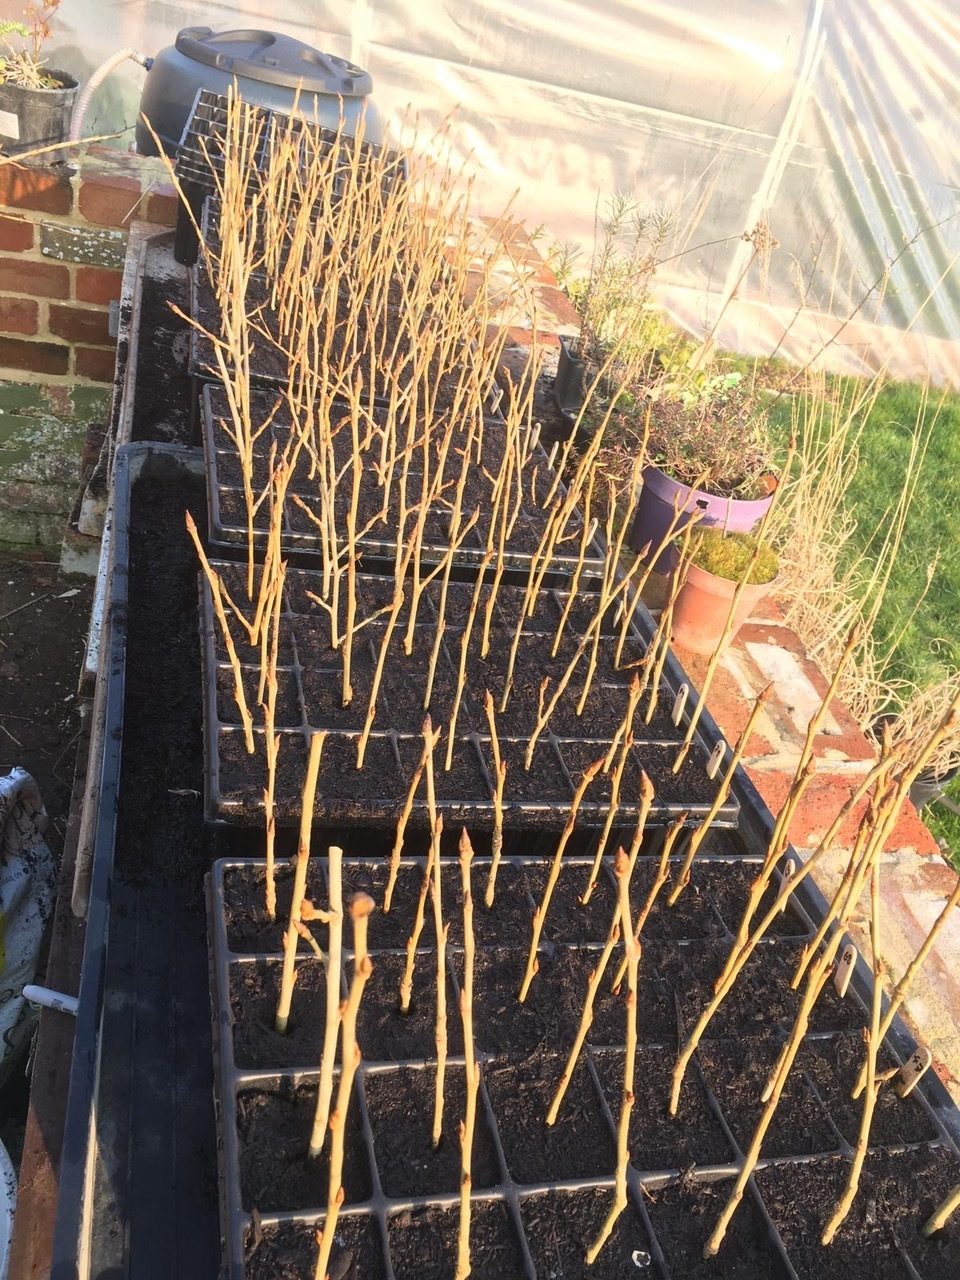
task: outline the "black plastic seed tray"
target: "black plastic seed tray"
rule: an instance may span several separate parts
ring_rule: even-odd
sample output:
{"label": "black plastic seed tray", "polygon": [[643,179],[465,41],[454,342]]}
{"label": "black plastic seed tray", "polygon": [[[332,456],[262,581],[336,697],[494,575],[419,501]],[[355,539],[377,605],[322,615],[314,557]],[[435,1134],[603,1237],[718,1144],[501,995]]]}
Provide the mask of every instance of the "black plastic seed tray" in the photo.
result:
{"label": "black plastic seed tray", "polygon": [[[221,422],[230,418],[221,382],[204,384],[200,397],[202,430],[207,476],[209,541],[217,555],[245,554],[248,539],[247,508],[238,453]],[[382,486],[378,480],[379,444],[374,436],[365,451],[358,512],[361,535],[358,544],[362,567],[367,572],[389,572],[397,559],[396,531],[400,518],[396,476],[389,510],[384,510]],[[480,517],[454,553],[457,576],[475,577],[483,562],[490,529],[492,491],[505,442],[504,426],[494,419],[484,424],[482,454],[465,487],[462,505],[464,523],[476,509]],[[504,581],[525,583],[531,560],[545,529],[546,514],[541,504],[553,474],[542,446],[534,443],[524,470],[523,495],[514,525],[503,549]],[[283,514],[282,542],[284,549],[314,563],[323,548],[317,523],[322,514],[318,486],[309,458],[303,454],[291,479]],[[268,423],[254,447],[253,482],[255,495],[268,488],[271,449],[275,446],[279,456],[290,435],[290,415],[281,397],[274,391],[252,391],[251,412],[255,428]],[[340,471],[335,518],[341,541],[345,538],[346,512],[352,493],[350,410],[336,403],[330,412],[335,456]],[[546,586],[561,585],[571,579],[577,564],[584,526],[578,512],[573,511],[551,557]],[[427,518],[420,561],[426,569],[441,563],[450,548],[449,506],[437,505]],[[585,588],[597,583],[604,569],[604,555],[595,538],[591,540],[581,566],[580,584]],[[268,503],[260,503],[253,525],[255,544],[263,546],[269,522]],[[416,495],[423,483],[418,450],[417,465],[408,473],[408,495]],[[388,409],[374,409],[369,416],[371,429],[380,429],[387,418]]]}
{"label": "black plastic seed tray", "polygon": [[[389,824],[396,822],[421,753],[425,690],[437,623],[429,624],[438,592],[433,583],[423,603],[423,624],[414,629],[413,655],[404,654],[404,618],[391,639],[376,705],[377,713],[361,769],[357,769],[360,732],[365,724],[380,641],[375,625],[358,633],[352,663],[353,701],[342,707],[342,659],[330,646],[330,618],[320,609],[309,610],[308,583],[319,585],[313,573],[291,574],[280,629],[276,728],[280,737],[276,815],[279,824],[292,825],[299,821],[299,795],[310,732],[328,730],[321,766],[316,818],[330,823]],[[544,599],[521,640],[507,712],[498,717],[498,735],[507,770],[504,792],[504,828],[559,829],[565,824],[575,788],[588,765],[608,754],[627,705],[629,671],[614,671],[615,638],[602,638],[597,677],[581,716],[576,715],[582,678],[563,696],[525,769],[527,743],[536,723],[543,676],[559,675],[578,646],[576,629],[584,617],[571,616],[556,659],[551,656],[555,627],[565,606],[561,596],[552,594],[552,605]],[[524,596],[519,588],[502,587],[495,602],[488,658],[467,649],[467,681],[456,722],[455,745],[448,771],[446,755],[464,633],[444,632],[434,672],[429,708],[435,724],[446,729],[436,753],[437,801],[446,819],[489,829],[493,820],[493,753],[483,706],[485,690],[501,697],[513,631],[505,624]],[[200,604],[204,664],[207,815],[211,821],[261,823],[265,767],[261,733],[257,730],[254,754],[246,753],[234,693],[234,678],[214,620],[208,585],[201,577]],[[684,735],[662,704],[648,725],[639,714],[613,821],[619,831],[637,821],[642,769],[650,776],[656,795],[648,821],[660,825],[685,813],[691,822],[708,813],[720,782],[708,773],[708,748],[698,737],[678,774],[671,772]],[[581,827],[605,825],[612,802],[610,778],[599,775],[589,786],[578,813]],[[375,612],[392,582],[365,577],[360,583],[361,616]],[[248,707],[259,706],[258,669],[245,652],[244,682]],[[462,617],[474,587],[451,585],[447,617]],[[236,600],[242,588],[244,566],[216,564]],[[738,808],[729,797],[716,814],[717,825],[735,824]],[[425,812],[422,786],[411,822],[423,825]],[[640,660],[643,650],[630,641],[623,650],[626,661]]]}
{"label": "black plastic seed tray", "polygon": [[[351,385],[362,390],[366,404],[391,409],[393,380],[409,365],[409,358],[393,351],[394,335],[355,317],[351,322],[346,296],[342,294],[343,312],[335,321],[327,358],[332,371],[345,371],[352,365]],[[278,316],[271,303],[269,280],[254,273],[249,282],[244,306],[253,323],[249,374],[251,385],[284,391],[290,382],[289,356],[280,337]],[[188,369],[198,393],[206,381],[219,380],[220,370],[208,334],[220,337],[220,311],[204,265],[198,260],[190,274],[190,313],[194,324],[190,327]],[[431,384],[438,412],[449,405],[456,396],[462,373],[460,366],[434,369]],[[501,421],[498,408],[503,392],[493,380],[484,394],[484,413],[493,422]],[[326,341],[326,331],[318,329],[312,340],[315,348]],[[408,382],[399,389],[406,394],[409,390]]]}
{"label": "black plastic seed tray", "polygon": [[[227,97],[203,87],[198,92],[179,143],[176,164],[177,177],[182,181],[209,193],[216,191],[222,184],[224,173],[223,150],[227,132],[229,105]],[[248,194],[255,194],[269,165],[271,148],[278,129],[302,137],[300,165],[308,164],[316,154],[340,152],[341,162],[345,168],[356,161],[357,144],[354,140],[299,116],[293,116],[255,104],[247,103],[246,110],[257,117],[261,125],[261,140],[249,177]],[[405,178],[406,164],[396,152],[396,164],[384,172],[384,189]],[[361,159],[370,158],[383,152],[381,146],[364,140],[360,145]]]}
{"label": "black plastic seed tray", "polygon": [[[580,1270],[554,1270],[569,1250],[571,1267],[600,1226],[609,1206],[622,1075],[624,1004],[602,987],[587,1045],[554,1130],[541,1124],[576,1029],[582,994],[612,913],[615,892],[609,862],[588,907],[576,904],[589,859],[565,859],[539,955],[541,967],[525,1006],[514,1002],[544,861],[509,857],[501,862],[493,911],[481,906],[489,860],[474,861],[476,957],[474,1023],[483,1081],[473,1156],[474,1247],[483,1251],[494,1240],[506,1276],[581,1275]],[[458,867],[449,860],[444,877],[448,941],[448,1061],[443,1144],[435,1155],[429,1145],[434,1085],[432,920],[420,940],[411,1013],[402,1019],[394,1007],[405,939],[424,866],[419,858],[403,860],[390,915],[374,913],[370,937],[375,972],[365,992],[358,1033],[364,1056],[348,1125],[347,1212],[340,1248],[361,1251],[364,1275],[406,1278],[413,1258],[432,1257],[444,1275],[455,1237],[463,1060],[456,997],[462,964]],[[295,1177],[289,1157],[280,1187],[258,1163],[271,1138],[296,1153],[309,1129],[322,1033],[323,965],[301,957],[289,1037],[277,1037],[270,1028],[280,956],[259,951],[265,935],[233,932],[255,913],[264,864],[217,862],[207,883],[221,1134],[221,1202],[227,1276],[254,1276],[275,1247],[303,1248],[306,1269],[326,1204],[323,1167]],[[600,1276],[631,1274],[630,1267],[667,1277],[689,1276],[743,1158],[743,1107],[727,1112],[731,1076],[759,1089],[766,1073],[749,1074],[751,1052],[771,1065],[785,1027],[754,1041],[709,1040],[687,1075],[676,1120],[664,1114],[677,1031],[669,981],[648,954],[663,941],[657,920],[673,910],[661,902],[644,937],[638,1058],[631,1134],[630,1203],[601,1257]],[[778,1143],[759,1162],[758,1184],[830,1177],[851,1156],[847,1114],[833,1115],[860,1061],[853,1052],[831,1095],[824,1089],[838,1036],[809,1035],[780,1109],[797,1145]],[[958,1171],[957,1154],[921,1090],[902,1100],[885,1091],[868,1170],[897,1158],[946,1179]],[[746,1249],[757,1276],[805,1276],[752,1186],[719,1259],[735,1263]],[[725,910],[746,899],[751,861],[706,857],[689,886],[707,915],[724,873],[737,877],[737,893],[726,892]],[[346,859],[344,891],[364,889],[382,903],[385,872],[383,860]],[[783,931],[770,947],[793,947],[812,927],[802,908],[791,908]],[[844,1044],[862,1049],[863,1005],[855,996],[849,1002]],[[316,860],[312,892],[324,901],[323,859]],[[680,898],[681,934],[700,914]],[[696,933],[669,941],[673,953],[702,940]],[[889,1244],[879,1234],[867,1247],[886,1260]],[[920,1214],[920,1195],[909,1195],[904,1218]],[[728,921],[718,912],[724,948],[731,940]],[[811,1210],[826,1217],[834,1205],[828,1198]],[[736,1076],[736,1048],[748,1065]]]}

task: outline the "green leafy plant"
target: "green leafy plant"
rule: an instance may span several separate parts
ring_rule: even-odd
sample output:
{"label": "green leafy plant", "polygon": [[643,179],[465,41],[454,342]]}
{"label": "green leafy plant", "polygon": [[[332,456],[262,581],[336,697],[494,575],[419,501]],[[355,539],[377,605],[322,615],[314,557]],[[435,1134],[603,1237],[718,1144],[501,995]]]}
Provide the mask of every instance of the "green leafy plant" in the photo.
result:
{"label": "green leafy plant", "polygon": [[549,257],[559,282],[575,306],[580,318],[580,332],[575,344],[576,354],[601,364],[611,347],[617,346],[620,367],[650,368],[661,345],[677,341],[677,335],[653,306],[650,296],[650,283],[662,251],[673,229],[673,212],[664,206],[644,210],[629,194],[618,190],[609,199],[601,215],[599,209],[595,221],[594,248],[586,276],[575,273],[582,250],[573,244],[554,244]]}
{"label": "green leafy plant", "polygon": [[41,56],[45,44],[51,33],[51,20],[59,7],[60,0],[47,0],[46,4],[31,0],[22,13],[25,21],[0,21],[0,41],[6,50],[0,57],[0,83],[31,89],[59,88],[60,81],[43,70],[44,63]]}
{"label": "green leafy plant", "polygon": [[[690,543],[690,557],[693,564],[718,577],[738,582],[749,567],[757,547],[757,540],[753,535],[737,533],[726,534],[716,529],[703,529],[695,532]],[[769,544],[764,543],[747,579],[750,584],[766,584],[776,577],[780,562],[776,552]]]}
{"label": "green leafy plant", "polygon": [[[709,379],[714,385],[684,398],[657,387],[648,390],[636,386],[617,391],[606,437],[606,464],[611,473],[621,473],[624,460],[632,457],[640,445],[648,415],[647,460],[678,482],[712,494],[750,500],[760,498],[770,491],[774,462],[765,409],[743,391],[728,373]],[[588,423],[599,423],[609,406],[609,399],[597,394],[587,416]]]}

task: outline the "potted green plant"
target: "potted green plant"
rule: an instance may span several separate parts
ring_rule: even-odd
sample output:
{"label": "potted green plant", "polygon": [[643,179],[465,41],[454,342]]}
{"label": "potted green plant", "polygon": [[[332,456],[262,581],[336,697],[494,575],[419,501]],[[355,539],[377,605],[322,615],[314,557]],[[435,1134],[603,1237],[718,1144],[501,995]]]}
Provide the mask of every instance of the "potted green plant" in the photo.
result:
{"label": "potted green plant", "polygon": [[675,569],[679,553],[670,538],[696,517],[701,527],[746,534],[755,528],[770,505],[777,483],[772,466],[772,453],[764,415],[741,390],[739,373],[718,373],[705,377],[688,387],[665,384],[641,397],[630,397],[622,412],[616,410],[612,424],[614,438],[637,439],[641,422],[649,414],[646,463],[629,542],[634,550],[656,556],[655,571],[667,574]]}
{"label": "potted green plant", "polygon": [[780,562],[775,551],[767,542],[758,546],[756,538],[746,533],[725,533],[718,529],[702,529],[691,535],[688,563],[679,570],[685,575],[673,605],[672,634],[675,643],[694,653],[712,654],[720,641],[726,625],[735,591],[746,575],[746,584],[739,599],[730,640],[775,585]]}
{"label": "potted green plant", "polygon": [[622,381],[625,368],[648,376],[655,362],[658,345],[671,334],[651,302],[650,282],[673,225],[673,212],[663,207],[643,209],[631,195],[618,190],[607,201],[602,218],[598,209],[594,230],[594,245],[587,274],[583,277],[575,272],[581,249],[575,246],[554,244],[549,258],[558,282],[575,307],[579,317],[579,331],[574,337],[562,336],[553,393],[560,411],[573,422],[579,412],[588,380],[606,360],[612,346],[618,351],[616,366],[607,372],[611,385]]}
{"label": "potted green plant", "polygon": [[[46,43],[50,35],[50,22],[59,7],[60,0],[48,0],[45,4],[31,0],[24,11],[24,21],[0,21],[0,151],[8,155],[18,155],[61,142],[67,138],[78,85],[77,80],[66,72],[48,67],[43,56]],[[50,163],[50,156],[39,156],[34,163]]]}

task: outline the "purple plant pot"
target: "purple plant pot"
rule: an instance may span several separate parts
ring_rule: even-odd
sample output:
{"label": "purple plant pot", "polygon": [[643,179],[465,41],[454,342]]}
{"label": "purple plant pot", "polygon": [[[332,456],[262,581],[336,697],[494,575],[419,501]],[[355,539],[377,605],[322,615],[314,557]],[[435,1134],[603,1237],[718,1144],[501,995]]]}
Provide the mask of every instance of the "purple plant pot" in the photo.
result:
{"label": "purple plant pot", "polygon": [[[644,467],[634,522],[627,541],[636,553],[650,546],[645,558],[648,563],[666,536],[679,511],[675,532],[679,534],[698,511],[703,512],[698,523],[701,527],[719,527],[725,532],[749,533],[756,527],[772,502],[774,490],[762,498],[751,500],[720,497],[697,490],[672,479],[654,466]],[[680,557],[672,540],[657,557],[653,567],[656,572],[667,575],[673,572]]]}

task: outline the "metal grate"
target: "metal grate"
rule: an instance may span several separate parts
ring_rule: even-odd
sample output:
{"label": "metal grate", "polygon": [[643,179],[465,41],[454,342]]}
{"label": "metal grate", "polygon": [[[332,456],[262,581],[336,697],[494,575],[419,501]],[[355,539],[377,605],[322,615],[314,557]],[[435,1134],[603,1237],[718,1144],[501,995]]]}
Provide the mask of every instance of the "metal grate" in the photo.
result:
{"label": "metal grate", "polygon": [[[208,89],[199,89],[179,145],[176,163],[176,175],[184,184],[211,194],[217,189],[215,174],[222,180],[224,169],[224,150],[228,118],[228,98]],[[343,166],[347,166],[355,159],[356,147],[354,140],[307,120],[249,103],[243,103],[246,109],[263,117],[264,123],[253,170],[248,178],[248,193],[256,189],[259,176],[267,170],[275,136],[279,130],[288,131],[300,140],[301,167],[317,153],[332,153],[339,146]],[[383,179],[384,191],[405,178],[406,168],[402,156],[387,149],[392,162],[385,166]],[[365,140],[361,144],[361,158],[372,158],[383,153],[383,147]]]}

